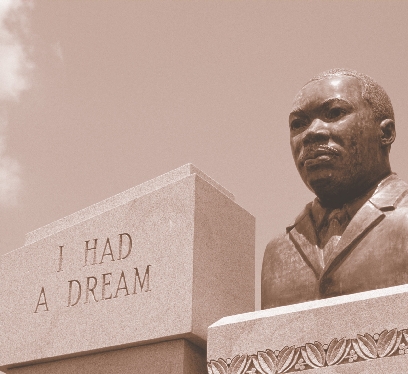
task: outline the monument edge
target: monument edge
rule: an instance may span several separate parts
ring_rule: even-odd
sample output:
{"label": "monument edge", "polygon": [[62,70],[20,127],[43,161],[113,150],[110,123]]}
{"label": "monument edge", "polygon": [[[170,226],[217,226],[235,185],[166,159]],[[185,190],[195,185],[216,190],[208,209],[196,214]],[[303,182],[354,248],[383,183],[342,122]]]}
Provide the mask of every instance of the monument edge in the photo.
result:
{"label": "monument edge", "polygon": [[124,191],[94,204],[84,208],[71,214],[32,231],[27,233],[25,237],[25,241],[24,245],[32,244],[51,235],[92,218],[98,215],[115,208],[128,202],[135,199],[183,179],[188,176],[195,174],[200,176],[204,180],[232,200],[235,200],[234,195],[191,163],[182,166]]}
{"label": "monument edge", "polygon": [[408,293],[408,284],[373,290],[347,295],[340,296],[319,300],[310,301],[291,305],[261,310],[245,313],[223,317],[208,327],[209,329],[226,325],[243,322],[280,315],[299,312],[331,306],[378,298],[395,295],[403,293]]}

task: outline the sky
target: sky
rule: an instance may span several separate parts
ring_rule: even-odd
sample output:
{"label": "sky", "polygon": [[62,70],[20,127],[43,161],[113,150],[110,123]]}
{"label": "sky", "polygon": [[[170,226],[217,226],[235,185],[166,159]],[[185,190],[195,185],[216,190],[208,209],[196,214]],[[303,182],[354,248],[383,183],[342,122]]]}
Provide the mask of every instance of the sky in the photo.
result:
{"label": "sky", "polygon": [[185,164],[192,163],[235,195],[236,202],[256,217],[256,278],[257,308],[260,307],[260,272],[264,248],[270,239],[282,232],[314,196],[303,184],[294,165],[289,144],[288,114],[295,94],[314,74],[335,67],[351,68],[370,75],[384,87],[393,102],[396,117],[397,139],[391,150],[391,166],[403,179],[408,180],[408,126],[408,48],[408,1],[246,1],[60,0],[0,0],[0,255],[23,246],[26,233]]}

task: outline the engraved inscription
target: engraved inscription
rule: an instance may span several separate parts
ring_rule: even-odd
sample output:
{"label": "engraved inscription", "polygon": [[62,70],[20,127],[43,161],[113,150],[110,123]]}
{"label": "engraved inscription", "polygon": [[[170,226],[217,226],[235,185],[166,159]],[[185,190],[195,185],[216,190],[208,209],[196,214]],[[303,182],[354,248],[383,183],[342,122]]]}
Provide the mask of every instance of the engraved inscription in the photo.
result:
{"label": "engraved inscription", "polygon": [[110,285],[110,280],[111,279],[107,280],[107,276],[111,277],[112,275],[112,273],[104,273],[106,274],[102,274],[102,300],[108,300],[112,298],[112,294],[110,292],[108,297],[107,295],[107,287],[111,286]]}
{"label": "engraved inscription", "polygon": [[64,271],[62,270],[63,256],[63,246],[59,246],[59,265],[57,273],[58,272]]}
{"label": "engraved inscription", "polygon": [[42,310],[39,311],[49,311],[47,303],[45,294],[44,287],[42,287],[41,290],[34,313],[36,313],[40,310],[37,309],[40,307],[42,307]]}
{"label": "engraved inscription", "polygon": [[[75,280],[71,280],[67,283],[69,283],[69,290],[68,303],[68,307],[71,306],[75,306],[79,301],[81,297],[81,285],[79,281]],[[76,291],[74,290],[73,292],[73,283],[74,283],[76,284],[75,289],[76,287]],[[76,294],[76,298],[74,302],[73,300],[73,293]]]}
{"label": "engraved inscription", "polygon": [[[107,238],[105,246],[100,263],[101,264],[103,263],[105,255],[106,256],[110,256],[110,260],[113,261],[115,261],[114,258],[112,251],[112,250],[109,238]],[[108,251],[106,250],[109,249]]]}
{"label": "engraved inscription", "polygon": [[118,296],[118,292],[121,290],[125,290],[126,292],[125,296],[127,296],[129,295],[129,291],[128,290],[125,276],[123,271],[122,270],[117,288],[116,293],[114,297],[115,298],[119,297]]}
{"label": "engraved inscription", "polygon": [[[117,259],[121,260],[125,259],[130,255],[132,248],[132,239],[130,235],[126,233],[123,233],[119,235],[119,258]],[[123,248],[126,248],[127,251],[125,255],[123,255]]]}
{"label": "engraved inscription", "polygon": [[[68,303],[67,307],[71,307],[77,305],[84,296],[84,303],[96,302],[130,295],[130,290],[133,290],[134,295],[142,291],[147,292],[151,291],[150,273],[151,265],[147,265],[144,274],[140,272],[138,267],[133,268],[134,272],[133,274],[122,270],[119,275],[112,275],[112,272],[102,274],[100,278],[96,276],[88,276],[81,284],[81,280],[75,279],[68,281]],[[82,293],[82,289],[85,289],[85,294]],[[143,278],[142,280],[141,274],[143,274]]]}
{"label": "engraved inscription", "polygon": [[89,247],[89,244],[90,240],[85,241],[85,265],[83,266],[87,266],[88,264],[88,260],[87,262],[88,257],[88,253],[91,251],[93,251],[93,263],[90,264],[95,265],[96,263],[96,252],[97,240],[99,239],[94,239],[94,245],[93,247]]}
{"label": "engraved inscription", "polygon": [[[94,301],[98,301],[96,297],[94,292],[97,285],[97,278],[92,276],[88,277],[87,276],[86,299],[85,303],[89,303],[89,294],[91,293],[93,297]],[[92,283],[92,285],[89,284]]]}
{"label": "engraved inscription", "polygon": [[148,265],[145,272],[144,277],[142,282],[140,279],[140,277],[138,269],[139,268],[135,268],[135,279],[133,295],[137,293],[136,285],[137,287],[136,279],[138,280],[140,291],[143,291],[143,289],[146,282],[146,287],[145,292],[151,291],[150,286],[150,269],[151,265]]}
{"label": "engraved inscription", "polygon": [[[109,237],[104,241],[104,245],[99,247],[103,250],[99,257],[98,253],[98,238],[93,239],[92,245],[90,240],[85,241],[84,256],[84,267],[97,264],[97,258],[101,258],[100,259],[99,264],[109,261],[122,260],[127,258],[131,254],[132,248],[132,240],[131,236],[127,233],[118,234],[119,236],[116,249],[113,241]],[[115,253],[117,253],[116,258]]]}
{"label": "engraved inscription", "polygon": [[[84,304],[98,303],[104,301],[151,291],[151,282],[150,278],[152,264],[137,267],[127,266],[127,268],[103,273],[103,271],[89,275],[64,277],[68,282],[68,289],[64,288],[64,292],[69,291],[66,299],[68,304],[62,303],[67,307],[73,307],[77,305]],[[113,237],[86,239],[84,245],[80,250],[79,266],[84,270],[97,269],[102,264],[108,264],[127,259],[131,255],[133,243],[131,235],[125,232]],[[34,313],[45,311],[49,311],[44,288],[43,286],[36,303]],[[66,253],[66,245],[59,245],[57,274],[68,270],[64,264],[64,253]]]}

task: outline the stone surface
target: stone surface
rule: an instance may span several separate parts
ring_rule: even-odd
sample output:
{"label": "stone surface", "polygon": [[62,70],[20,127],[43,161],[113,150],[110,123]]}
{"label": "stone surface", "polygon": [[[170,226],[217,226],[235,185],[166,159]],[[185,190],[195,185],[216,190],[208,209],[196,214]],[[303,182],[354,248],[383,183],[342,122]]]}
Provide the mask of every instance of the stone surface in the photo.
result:
{"label": "stone surface", "polygon": [[10,374],[91,374],[95,373],[102,374],[120,373],[121,374],[149,373],[162,374],[206,374],[206,369],[205,350],[183,339],[176,340],[100,353],[50,362],[11,369],[5,373]]}
{"label": "stone surface", "polygon": [[58,223],[36,233],[36,241],[29,240],[30,244],[4,255],[1,259],[0,318],[0,369],[11,368],[16,365],[41,362],[77,355],[93,353],[180,338],[185,338],[204,348],[209,325],[224,316],[254,310],[254,218],[231,199],[230,194],[190,165],[183,172],[169,182],[162,183],[149,182],[151,187],[135,198],[128,196],[121,201],[121,205],[105,206],[102,213],[89,218],[88,213],[94,211],[92,207],[80,212],[62,225]]}
{"label": "stone surface", "polygon": [[197,168],[191,164],[187,164],[162,175],[125,191],[79,211],[26,234],[25,246],[52,234],[96,216],[116,207],[170,184],[178,181],[192,174],[196,174],[230,198],[232,200],[234,200],[234,195]]}
{"label": "stone surface", "polygon": [[318,368],[318,373],[405,373],[408,362],[408,316],[405,312],[408,301],[408,284],[374,291],[369,291],[356,294],[268,309],[224,318],[209,327],[207,354],[210,374],[226,374],[227,363],[238,368],[234,373],[268,374],[280,372],[296,372],[302,370]]}

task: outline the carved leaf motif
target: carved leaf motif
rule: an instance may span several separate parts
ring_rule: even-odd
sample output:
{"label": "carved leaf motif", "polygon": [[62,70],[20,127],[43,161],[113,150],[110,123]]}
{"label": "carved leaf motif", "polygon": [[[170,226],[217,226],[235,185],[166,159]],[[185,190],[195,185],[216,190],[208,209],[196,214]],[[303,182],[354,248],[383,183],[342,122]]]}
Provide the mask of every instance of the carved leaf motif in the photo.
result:
{"label": "carved leaf motif", "polygon": [[[251,361],[259,373],[264,374],[269,374],[269,372],[265,372],[262,368],[259,363],[258,357],[255,355],[254,354],[251,358]],[[272,372],[275,374],[276,372],[277,371]],[[244,372],[247,373],[247,371]]]}
{"label": "carved leaf motif", "polygon": [[239,374],[243,373],[244,370],[247,362],[248,356],[246,354],[239,356],[240,355],[235,356],[231,363],[229,372],[227,373],[230,374]]}
{"label": "carved leaf motif", "polygon": [[343,354],[340,359],[338,363],[340,363],[348,354],[350,350],[351,346],[351,341],[352,340],[348,339],[346,341],[346,347]]}
{"label": "carved leaf motif", "polygon": [[251,363],[252,363],[256,366],[257,370],[261,372],[261,371],[258,364],[257,365],[257,360],[256,355],[252,355],[248,356],[247,362],[243,370],[243,373],[246,373]]}
{"label": "carved leaf motif", "polygon": [[384,330],[380,335],[377,344],[377,348],[379,357],[384,357],[390,353],[396,342],[397,338],[397,330],[396,328],[388,332],[388,330]]}
{"label": "carved leaf motif", "polygon": [[397,334],[396,343],[395,342],[394,346],[388,354],[388,356],[392,355],[398,348],[401,342],[402,338],[402,333],[400,330]]}
{"label": "carved leaf motif", "polygon": [[266,352],[261,351],[257,352],[258,362],[263,371],[268,374],[275,374],[277,370],[277,360],[274,354],[271,350],[267,350]]}
{"label": "carved leaf motif", "polygon": [[290,364],[284,371],[285,372],[289,371],[296,363],[297,360],[300,354],[300,347],[297,347],[295,350],[292,360]]}
{"label": "carved leaf motif", "polygon": [[310,360],[314,365],[311,366],[317,367],[321,367],[324,365],[325,361],[325,355],[324,350],[320,342],[315,342],[315,344],[309,343],[305,344],[305,348],[307,355],[310,359]]}
{"label": "carved leaf motif", "polygon": [[366,333],[364,336],[357,334],[357,338],[358,344],[361,349],[362,352],[369,358],[376,358],[377,356],[377,351],[376,344],[374,340],[370,335]]}
{"label": "carved leaf motif", "polygon": [[402,332],[406,342],[408,343],[408,330],[403,330]]}
{"label": "carved leaf motif", "polygon": [[326,358],[328,365],[330,365],[329,360],[330,357],[330,361],[333,354],[333,350],[337,344],[338,342],[338,341],[335,337],[330,343],[327,351],[327,355]]}
{"label": "carved leaf motif", "polygon": [[357,354],[359,356],[364,359],[368,359],[369,357],[366,356],[361,350],[358,344],[357,339],[353,339],[352,342],[353,348]]}
{"label": "carved leaf motif", "polygon": [[[257,371],[256,373],[260,372],[259,373],[263,374],[265,373],[261,367],[259,363],[258,358],[256,355],[254,355],[250,357],[250,361],[255,367]],[[244,372],[247,373],[247,371]]]}
{"label": "carved leaf motif", "polygon": [[213,374],[228,374],[228,368],[224,360],[220,359],[217,361],[211,360],[210,363],[212,371]]}
{"label": "carved leaf motif", "polygon": [[208,374],[213,374],[213,371],[212,371],[210,363],[207,363],[207,370]]}
{"label": "carved leaf motif", "polygon": [[278,368],[278,373],[282,373],[283,371],[289,367],[293,359],[295,351],[295,346],[289,347],[285,346],[280,352],[278,356],[278,365],[277,370]]}
{"label": "carved leaf motif", "polygon": [[325,360],[326,354],[322,344],[320,342],[316,341],[315,340],[314,344],[319,351],[322,357],[322,361],[321,362],[323,366],[325,364]]}
{"label": "carved leaf motif", "polygon": [[269,349],[268,350],[267,348],[266,353],[268,356],[273,362],[276,367],[278,363],[278,362],[277,358],[273,351]]}
{"label": "carved leaf motif", "polygon": [[347,342],[345,338],[338,340],[335,338],[330,342],[326,358],[327,363],[329,366],[338,363],[341,359],[346,350]]}
{"label": "carved leaf motif", "polygon": [[306,351],[305,347],[303,347],[305,346],[301,347],[301,353],[303,360],[304,358],[305,363],[314,368],[315,368],[319,367],[317,366],[316,365],[312,363],[307,354]]}
{"label": "carved leaf motif", "polygon": [[[212,360],[207,363],[207,368],[208,374],[246,374],[248,369],[252,367],[251,373],[256,372],[262,374],[279,374],[294,370],[304,370],[306,365],[313,368],[324,367],[326,362],[328,366],[340,364],[345,358],[349,358],[348,362],[352,362],[356,360],[358,356],[364,360],[393,355],[398,349],[405,349],[408,342],[408,329],[398,331],[396,328],[390,331],[385,330],[376,338],[367,333],[363,335],[357,334],[357,338],[353,339],[333,339],[330,343],[327,349],[327,353],[320,342],[308,343],[301,347],[287,346],[280,351],[264,350],[252,355],[236,355],[231,361],[228,366],[224,359]],[[300,355],[304,359],[299,361],[299,365],[294,367]],[[404,345],[400,344],[404,338]],[[353,351],[349,350],[353,347]]]}
{"label": "carved leaf motif", "polygon": [[231,360],[230,367],[234,366],[236,362],[240,359],[241,355],[237,355]]}

